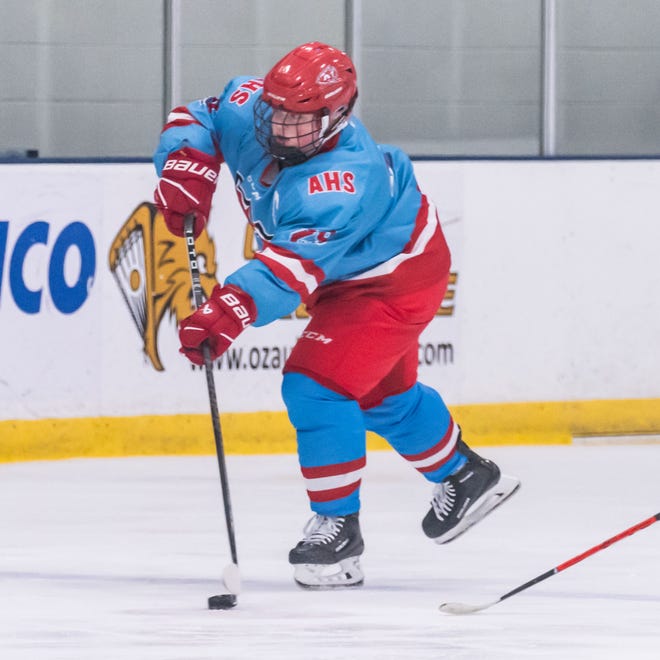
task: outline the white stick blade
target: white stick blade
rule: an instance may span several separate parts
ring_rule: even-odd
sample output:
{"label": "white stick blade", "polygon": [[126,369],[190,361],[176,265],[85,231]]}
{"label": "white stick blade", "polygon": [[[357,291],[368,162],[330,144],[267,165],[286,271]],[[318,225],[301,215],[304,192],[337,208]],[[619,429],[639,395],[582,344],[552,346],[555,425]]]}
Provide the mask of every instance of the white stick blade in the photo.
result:
{"label": "white stick blade", "polygon": [[223,581],[227,590],[230,593],[237,595],[241,592],[241,579],[239,569],[237,564],[231,563],[224,568],[223,573]]}
{"label": "white stick blade", "polygon": [[455,602],[444,603],[439,606],[440,611],[447,614],[464,615],[477,612],[487,608],[499,601],[495,601],[486,604],[476,605],[472,605]]}

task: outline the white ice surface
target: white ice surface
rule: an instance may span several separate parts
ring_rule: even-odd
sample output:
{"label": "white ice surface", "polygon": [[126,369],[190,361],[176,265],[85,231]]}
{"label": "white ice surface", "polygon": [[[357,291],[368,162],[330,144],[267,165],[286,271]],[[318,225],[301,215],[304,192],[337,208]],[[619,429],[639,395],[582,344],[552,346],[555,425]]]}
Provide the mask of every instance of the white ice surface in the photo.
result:
{"label": "white ice surface", "polygon": [[419,526],[428,505],[431,487],[393,452],[371,452],[362,486],[365,587],[333,592],[306,592],[294,586],[286,556],[310,514],[294,455],[227,458],[243,587],[238,606],[232,611],[207,611],[206,597],[221,592],[220,575],[229,558],[215,458],[143,458],[0,464],[0,657],[4,660],[189,660],[218,658],[273,659],[535,659],[540,658],[614,660],[660,659],[660,523],[655,524],[515,596],[473,616],[441,615],[437,605],[446,601],[485,603],[660,511],[660,445],[500,447],[480,450],[524,482],[520,492],[487,519],[452,543],[439,547],[424,537]]}

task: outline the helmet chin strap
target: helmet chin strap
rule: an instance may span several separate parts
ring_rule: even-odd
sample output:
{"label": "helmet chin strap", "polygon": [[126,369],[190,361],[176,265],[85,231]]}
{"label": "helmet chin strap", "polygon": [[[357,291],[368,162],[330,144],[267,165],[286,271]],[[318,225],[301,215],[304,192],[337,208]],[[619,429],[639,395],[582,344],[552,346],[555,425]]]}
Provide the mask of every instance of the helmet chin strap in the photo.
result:
{"label": "helmet chin strap", "polygon": [[328,115],[321,116],[321,128],[319,134],[321,141],[321,146],[338,133],[346,126],[348,122],[349,114],[347,113],[337,121],[330,131],[326,134],[329,128],[330,119]]}

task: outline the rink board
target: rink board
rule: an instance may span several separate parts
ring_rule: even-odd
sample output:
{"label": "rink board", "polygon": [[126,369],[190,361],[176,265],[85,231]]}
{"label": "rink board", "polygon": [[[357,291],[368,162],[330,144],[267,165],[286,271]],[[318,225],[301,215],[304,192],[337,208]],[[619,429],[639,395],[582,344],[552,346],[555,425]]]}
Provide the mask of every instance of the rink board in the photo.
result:
{"label": "rink board", "polygon": [[[415,164],[421,187],[435,200],[453,256],[451,289],[420,343],[420,380],[438,389],[473,441],[485,443],[567,442],[575,435],[648,434],[660,432],[660,355],[653,349],[660,325],[658,247],[660,240],[659,161],[420,161]],[[186,257],[181,241],[173,240],[149,204],[156,177],[147,163],[67,164],[0,164],[0,335],[3,353],[0,380],[0,461],[75,456],[213,452],[204,375],[178,355],[176,321],[191,312]],[[280,398],[281,367],[305,325],[304,310],[263,328],[250,328],[216,366],[215,377],[229,453],[292,451],[296,444]],[[251,258],[252,241],[228,173],[223,172],[208,231],[198,242],[207,288]],[[370,447],[386,446],[380,438],[370,437]]]}

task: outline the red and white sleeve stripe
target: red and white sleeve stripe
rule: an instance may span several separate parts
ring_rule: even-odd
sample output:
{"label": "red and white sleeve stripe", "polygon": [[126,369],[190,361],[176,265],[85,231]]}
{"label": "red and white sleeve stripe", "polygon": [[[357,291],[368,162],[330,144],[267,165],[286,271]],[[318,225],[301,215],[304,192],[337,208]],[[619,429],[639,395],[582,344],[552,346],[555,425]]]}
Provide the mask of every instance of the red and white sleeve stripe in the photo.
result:
{"label": "red and white sleeve stripe", "polygon": [[193,124],[202,125],[201,122],[192,115],[186,106],[180,106],[173,109],[168,115],[163,131],[170,129],[168,128],[187,126]]}
{"label": "red and white sleeve stripe", "polygon": [[263,262],[273,273],[277,277],[298,293],[304,302],[317,288],[325,277],[323,270],[316,265],[312,260],[306,259],[287,249],[266,242],[263,248],[255,254],[255,258]]}

